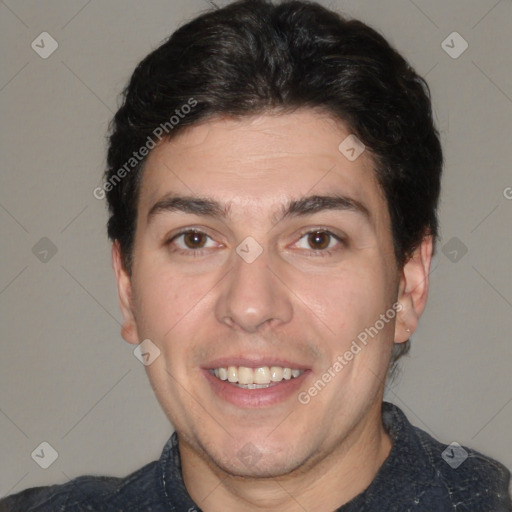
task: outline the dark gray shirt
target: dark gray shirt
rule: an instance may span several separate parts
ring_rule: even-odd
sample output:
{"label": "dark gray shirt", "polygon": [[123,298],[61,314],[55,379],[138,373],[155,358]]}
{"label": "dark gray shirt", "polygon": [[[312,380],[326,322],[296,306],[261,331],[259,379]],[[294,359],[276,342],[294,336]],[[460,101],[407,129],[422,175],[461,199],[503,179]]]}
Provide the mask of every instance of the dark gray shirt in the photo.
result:
{"label": "dark gray shirt", "polygon": [[[411,425],[401,410],[395,405],[384,402],[382,413],[383,424],[393,443],[391,451],[372,482],[366,490],[339,508],[338,512],[508,512],[512,510],[508,487],[511,475],[503,465],[468,448],[442,444],[420,429]],[[201,510],[191,499],[183,483],[177,435],[173,434],[166,444],[159,460],[152,462],[125,478],[83,476],[61,485],[32,488],[6,498],[0,501],[0,511],[27,512],[102,511],[107,512],[197,512]]]}

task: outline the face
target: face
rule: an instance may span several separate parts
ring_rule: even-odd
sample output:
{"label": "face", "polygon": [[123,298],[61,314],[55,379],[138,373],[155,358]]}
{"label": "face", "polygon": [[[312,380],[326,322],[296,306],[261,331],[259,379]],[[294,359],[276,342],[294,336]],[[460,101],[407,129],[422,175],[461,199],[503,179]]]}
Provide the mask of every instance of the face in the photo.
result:
{"label": "face", "polygon": [[124,317],[123,336],[133,344],[149,338],[161,353],[146,369],[157,398],[180,437],[180,446],[230,474],[247,476],[284,475],[328,455],[357,431],[362,432],[380,403],[393,341],[404,341],[408,336],[399,331],[395,302],[406,288],[394,257],[389,216],[385,200],[376,181],[368,150],[351,162],[337,147],[351,133],[341,124],[317,112],[306,110],[284,115],[267,115],[239,120],[217,119],[191,128],[154,149],[148,157],[140,191],[131,280],[121,268],[116,247],[114,256]]}

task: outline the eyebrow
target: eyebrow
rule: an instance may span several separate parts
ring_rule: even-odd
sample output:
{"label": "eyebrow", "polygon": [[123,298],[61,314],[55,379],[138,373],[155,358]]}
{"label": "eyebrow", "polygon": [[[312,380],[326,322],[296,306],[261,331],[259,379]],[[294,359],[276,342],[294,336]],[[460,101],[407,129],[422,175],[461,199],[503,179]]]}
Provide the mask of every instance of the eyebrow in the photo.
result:
{"label": "eyebrow", "polygon": [[[273,217],[273,222],[277,223],[286,218],[293,217],[311,215],[322,211],[335,210],[351,211],[360,214],[370,223],[371,215],[368,208],[361,202],[348,196],[334,194],[332,195],[312,195],[293,200],[282,206],[278,212]],[[214,199],[194,196],[181,196],[173,194],[168,194],[152,206],[148,212],[147,219],[148,224],[159,214],[166,212],[178,212],[223,219],[229,218],[230,204],[223,205]]]}

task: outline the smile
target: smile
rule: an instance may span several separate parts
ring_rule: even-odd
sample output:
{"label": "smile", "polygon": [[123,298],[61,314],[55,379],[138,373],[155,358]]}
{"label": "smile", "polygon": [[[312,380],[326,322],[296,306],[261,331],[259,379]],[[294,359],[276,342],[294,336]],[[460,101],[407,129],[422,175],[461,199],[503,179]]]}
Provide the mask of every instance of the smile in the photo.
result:
{"label": "smile", "polygon": [[288,367],[274,366],[264,366],[253,368],[242,366],[228,366],[211,369],[210,373],[218,379],[222,381],[226,381],[238,387],[246,389],[258,389],[270,387],[284,380],[287,381],[299,377],[305,370],[293,369]]}

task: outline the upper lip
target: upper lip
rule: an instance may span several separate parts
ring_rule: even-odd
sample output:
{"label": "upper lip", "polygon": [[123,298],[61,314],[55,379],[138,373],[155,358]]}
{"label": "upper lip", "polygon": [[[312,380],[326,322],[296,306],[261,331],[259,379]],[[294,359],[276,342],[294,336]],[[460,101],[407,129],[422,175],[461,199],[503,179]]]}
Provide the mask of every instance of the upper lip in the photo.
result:
{"label": "upper lip", "polygon": [[280,367],[293,369],[306,370],[311,367],[297,362],[296,362],[271,356],[257,357],[252,358],[250,357],[245,356],[241,357],[224,357],[205,363],[202,367],[207,370],[230,366],[254,368],[278,366]]}

